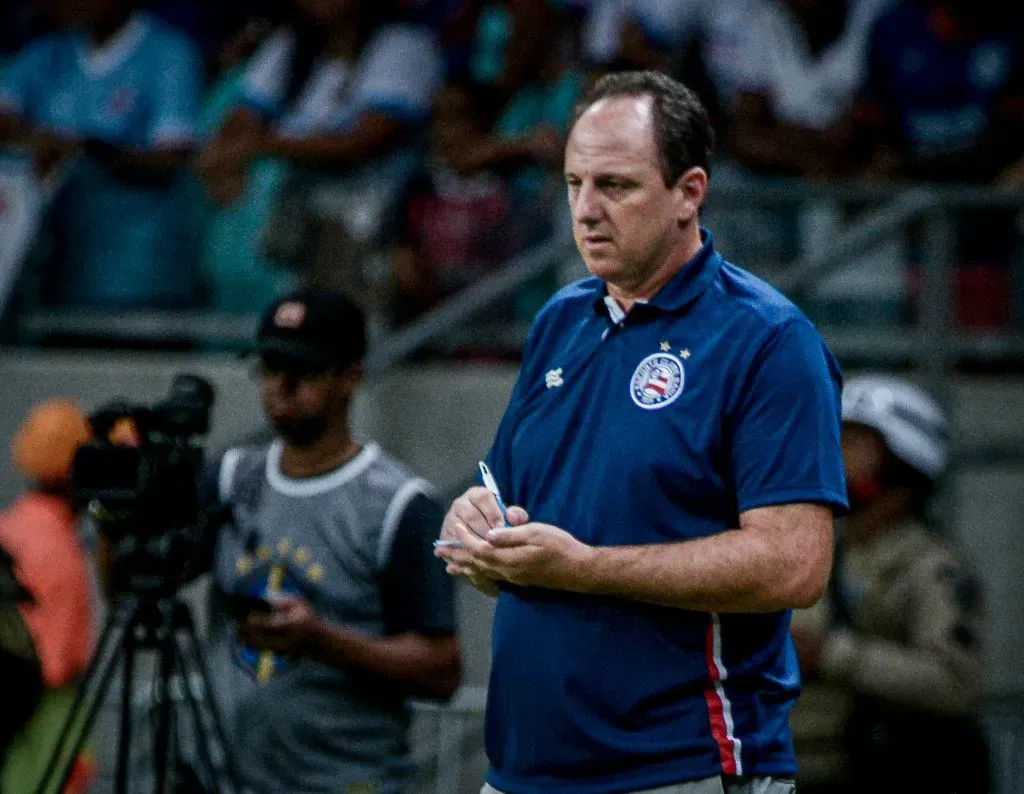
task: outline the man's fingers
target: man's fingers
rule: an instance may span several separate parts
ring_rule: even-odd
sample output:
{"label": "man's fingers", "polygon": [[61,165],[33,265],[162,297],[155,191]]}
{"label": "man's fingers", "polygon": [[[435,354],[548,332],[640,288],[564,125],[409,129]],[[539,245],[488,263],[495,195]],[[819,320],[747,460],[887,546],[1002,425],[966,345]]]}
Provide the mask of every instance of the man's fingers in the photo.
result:
{"label": "man's fingers", "polygon": [[455,521],[459,522],[467,531],[471,532],[478,537],[485,537],[487,533],[492,527],[484,516],[477,511],[472,505],[456,503],[453,507],[451,513],[451,518]]}
{"label": "man's fingers", "polygon": [[529,522],[530,520],[526,510],[518,506],[508,507],[506,516],[509,524],[512,526],[521,526]]}
{"label": "man's fingers", "polygon": [[443,523],[440,540],[459,540],[466,544],[462,532],[470,533],[478,539],[486,538],[487,533],[492,527],[504,526],[504,519],[493,495],[482,487],[472,487],[454,501]]}
{"label": "man's fingers", "polygon": [[488,534],[488,541],[493,547],[500,548],[509,548],[535,544],[538,539],[536,531],[532,529],[523,527],[516,527],[514,528],[500,528],[491,530]]}
{"label": "man's fingers", "polygon": [[462,547],[451,547],[442,549],[452,555],[452,559],[471,559],[473,555],[487,549],[490,545],[486,539],[486,531],[481,536],[459,519],[455,518],[452,523],[452,528],[454,532],[454,539],[461,541]]}
{"label": "man's fingers", "polygon": [[477,510],[487,523],[489,528],[493,527],[504,526],[505,520],[494,496],[485,488],[481,486],[476,486],[467,491],[462,498],[468,501]]}

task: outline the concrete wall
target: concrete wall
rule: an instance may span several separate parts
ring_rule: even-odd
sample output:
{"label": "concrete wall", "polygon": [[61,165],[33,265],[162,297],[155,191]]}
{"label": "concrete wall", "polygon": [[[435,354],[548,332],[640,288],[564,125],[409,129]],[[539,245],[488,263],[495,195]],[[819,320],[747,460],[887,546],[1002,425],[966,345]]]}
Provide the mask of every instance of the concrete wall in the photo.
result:
{"label": "concrete wall", "polygon": [[[515,367],[454,365],[447,367],[408,367],[367,383],[355,407],[354,425],[358,438],[374,438],[447,493],[471,479],[476,462],[487,449],[515,377]],[[218,391],[209,446],[218,448],[261,427],[257,384],[248,376],[249,364],[230,358],[173,356],[110,356],[75,354],[10,354],[0,357],[0,439],[8,439],[31,404],[50,395],[76,395],[89,410],[116,396],[147,403],[163,397],[174,373],[187,370],[210,378]],[[1018,467],[976,468],[957,475],[953,484],[954,534],[985,579],[991,614],[987,687],[994,693],[1024,692],[1024,591],[1019,582],[1024,566],[1024,458]],[[1024,411],[1024,379],[957,379],[952,389],[958,436],[985,442],[1022,434]],[[468,588],[459,592],[469,684],[485,682],[489,663],[490,602]],[[8,501],[20,488],[6,455],[0,455],[0,501]]]}

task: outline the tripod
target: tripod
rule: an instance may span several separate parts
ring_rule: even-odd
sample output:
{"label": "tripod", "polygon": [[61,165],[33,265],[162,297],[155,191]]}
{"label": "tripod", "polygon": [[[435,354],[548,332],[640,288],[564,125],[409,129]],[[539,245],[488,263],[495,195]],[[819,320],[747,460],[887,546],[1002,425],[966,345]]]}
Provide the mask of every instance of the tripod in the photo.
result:
{"label": "tripod", "polygon": [[[118,597],[102,630],[96,652],[76,697],[36,794],[57,794],[63,790],[72,772],[74,764],[111,683],[119,657],[123,658],[123,687],[120,709],[116,794],[128,794],[132,725],[132,694],[138,651],[150,649],[157,652],[158,675],[155,696],[157,720],[153,739],[155,794],[166,794],[172,717],[172,681],[179,681],[194,721],[196,751],[216,792],[240,792],[228,747],[222,719],[212,698],[211,680],[188,606],[176,595],[127,594]],[[194,689],[197,673],[201,685]],[[209,712],[203,713],[204,698]],[[219,758],[220,768],[213,762]]]}

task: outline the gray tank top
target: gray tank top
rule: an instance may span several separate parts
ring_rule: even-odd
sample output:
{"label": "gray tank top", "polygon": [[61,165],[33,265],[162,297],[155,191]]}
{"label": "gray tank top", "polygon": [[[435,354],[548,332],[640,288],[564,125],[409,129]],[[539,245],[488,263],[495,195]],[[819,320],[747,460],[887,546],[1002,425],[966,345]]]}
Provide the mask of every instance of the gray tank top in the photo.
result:
{"label": "gray tank top", "polygon": [[268,448],[229,449],[222,460],[219,482],[221,501],[232,506],[232,520],[219,534],[214,557],[210,659],[217,699],[224,712],[242,779],[258,792],[401,792],[412,772],[406,737],[410,718],[403,694],[383,682],[355,672],[335,669],[307,659],[290,660],[242,646],[237,639],[234,620],[220,607],[217,590],[258,595],[279,593],[305,598],[321,618],[377,637],[384,633],[379,579],[388,564],[391,545],[406,506],[417,494],[430,493],[429,485],[371,443],[344,466],[324,476],[301,480],[289,479],[280,472],[281,444],[277,441]]}

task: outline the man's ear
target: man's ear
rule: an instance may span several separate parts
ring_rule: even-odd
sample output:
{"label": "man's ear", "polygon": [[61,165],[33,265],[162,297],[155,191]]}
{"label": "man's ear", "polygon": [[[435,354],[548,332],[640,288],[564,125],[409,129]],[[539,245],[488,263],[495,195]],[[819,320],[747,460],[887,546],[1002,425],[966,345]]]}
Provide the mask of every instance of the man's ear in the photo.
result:
{"label": "man's ear", "polygon": [[708,188],[708,175],[704,168],[698,167],[692,167],[683,173],[679,178],[674,188],[677,205],[677,219],[680,227],[692,221],[698,214],[706,199]]}

